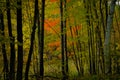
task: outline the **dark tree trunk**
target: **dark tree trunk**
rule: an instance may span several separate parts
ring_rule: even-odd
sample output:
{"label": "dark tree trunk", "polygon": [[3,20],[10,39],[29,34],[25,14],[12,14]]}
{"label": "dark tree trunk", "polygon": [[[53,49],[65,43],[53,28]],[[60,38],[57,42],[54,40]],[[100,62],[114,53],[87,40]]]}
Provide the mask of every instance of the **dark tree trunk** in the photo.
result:
{"label": "dark tree trunk", "polygon": [[17,59],[18,61],[17,68],[17,73],[16,80],[22,80],[22,76],[23,64],[23,39],[22,26],[22,1],[21,0],[17,0],[17,7],[18,5],[17,10],[17,34],[18,48],[18,54],[17,57],[18,55]]}
{"label": "dark tree trunk", "polygon": [[40,38],[39,36],[40,40],[40,46],[39,44],[40,50],[40,54],[39,52],[40,58],[40,75],[41,79],[43,79],[44,73],[44,64],[43,60],[44,46],[44,24],[45,10],[45,0],[40,0],[42,1],[42,5],[41,3],[42,7],[41,14],[40,22],[41,20],[40,33]]}
{"label": "dark tree trunk", "polygon": [[104,39],[105,37],[105,27],[106,29],[105,24],[105,19],[102,7],[104,4],[102,4],[102,0],[100,0],[100,13],[101,19],[100,17],[103,29]]}
{"label": "dark tree trunk", "polygon": [[62,70],[63,80],[65,80],[65,58],[64,57],[65,55],[64,52],[65,54],[64,49],[64,45],[65,47],[64,42],[64,31],[63,27],[64,29],[63,24],[63,2],[64,1],[60,0],[60,10],[61,22],[61,49],[62,61]]}
{"label": "dark tree trunk", "polygon": [[35,36],[36,25],[38,17],[38,0],[35,0],[35,5],[34,18],[34,24],[32,28],[31,38],[30,41],[31,39],[29,52],[27,63],[26,65],[25,76],[25,80],[28,80],[28,75],[30,67],[31,57],[32,57],[33,49],[34,44]]}
{"label": "dark tree trunk", "polygon": [[[66,75],[66,79],[68,79],[68,57],[67,44],[67,32],[66,28],[67,30],[66,25],[66,18],[65,16],[64,24],[65,30],[64,28],[65,35],[64,33],[64,38],[65,50],[65,67]],[[66,7],[66,3],[67,5],[66,1],[67,0],[64,1],[64,5],[65,11],[64,10],[65,14],[67,10]]]}
{"label": "dark tree trunk", "polygon": [[[5,79],[8,80],[9,80],[9,79],[8,72],[9,74],[8,65],[8,61],[6,51],[5,47],[6,49],[5,44],[3,41],[2,46],[2,51],[3,57],[4,69]],[[4,34],[4,23],[3,18],[4,20],[2,10],[0,10],[0,33],[1,31],[0,36],[1,34],[4,38],[5,35]]]}
{"label": "dark tree trunk", "polygon": [[[66,17],[65,19],[63,18],[67,16],[64,16],[64,11],[66,11],[66,0],[64,2],[64,3],[62,2],[64,1],[60,0],[60,10],[61,24],[61,51],[62,59],[61,64],[62,62],[62,73],[63,77],[62,80],[66,80],[68,77],[68,63],[67,50],[67,40],[66,27]],[[64,8],[63,7],[64,4]]]}
{"label": "dark tree trunk", "polygon": [[[106,31],[107,22],[108,14],[109,10],[108,12],[108,0],[104,0],[105,6],[104,4],[105,8],[105,25],[104,30]],[[105,36],[104,34],[104,38],[105,40]],[[105,32],[104,33],[105,35]]]}
{"label": "dark tree trunk", "polygon": [[7,9],[7,15],[8,25],[8,29],[10,40],[10,73],[9,74],[10,80],[15,80],[15,51],[14,38],[12,34],[12,28],[11,23],[11,19],[10,6],[10,1],[8,0],[6,1]]}

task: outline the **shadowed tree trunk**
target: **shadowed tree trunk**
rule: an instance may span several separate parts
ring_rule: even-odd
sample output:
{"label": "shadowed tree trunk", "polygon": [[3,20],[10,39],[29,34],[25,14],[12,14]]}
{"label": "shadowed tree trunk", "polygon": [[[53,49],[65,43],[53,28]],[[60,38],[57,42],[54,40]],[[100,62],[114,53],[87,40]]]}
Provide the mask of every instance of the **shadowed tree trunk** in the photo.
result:
{"label": "shadowed tree trunk", "polygon": [[[66,10],[66,0],[64,1],[60,0],[60,11],[61,25],[61,48],[62,62],[61,60],[62,66],[62,73],[63,77],[62,80],[66,80],[68,77],[68,63],[67,50],[67,40],[66,27],[66,16],[64,16],[64,14]],[[63,8],[63,6],[64,6],[64,7]]]}
{"label": "shadowed tree trunk", "polygon": [[22,76],[23,64],[23,39],[22,26],[22,1],[21,0],[17,0],[17,7],[18,5],[17,10],[17,34],[18,48],[18,53],[17,58],[18,62],[17,67],[17,73],[16,80],[22,80]]}
{"label": "shadowed tree trunk", "polygon": [[30,38],[31,42],[30,40],[30,46],[28,58],[26,65],[25,76],[25,80],[28,80],[28,75],[30,67],[31,57],[32,57],[33,49],[34,44],[35,36],[36,25],[38,17],[38,0],[35,0],[35,5],[34,18],[34,24],[32,28],[31,39]]}
{"label": "shadowed tree trunk", "polygon": [[[8,63],[6,51],[5,43],[3,41],[2,46],[2,52],[3,56],[4,70],[4,78],[5,80],[9,80],[9,76],[8,75],[9,71],[8,67]],[[5,36],[4,33],[4,23],[3,18],[4,20],[2,10],[0,10],[0,34],[3,38]]]}
{"label": "shadowed tree trunk", "polygon": [[[66,75],[66,79],[68,79],[68,57],[67,44],[67,34],[66,21],[67,20],[66,17],[68,16],[65,16],[64,25],[64,29],[65,27],[64,32],[65,32],[64,36],[64,40],[65,48],[64,47],[65,51],[65,67]],[[66,13],[67,12],[66,5],[67,4],[66,0],[64,0],[64,12]],[[66,14],[65,13],[65,15],[66,15]]]}
{"label": "shadowed tree trunk", "polygon": [[12,30],[11,19],[10,4],[10,1],[8,0],[6,1],[7,11],[7,15],[8,25],[8,29],[10,41],[10,73],[9,74],[10,80],[15,80],[15,51],[14,38],[12,34]]}
{"label": "shadowed tree trunk", "polygon": [[65,58],[64,57],[65,55],[64,52],[65,54],[64,49],[64,32],[63,27],[64,29],[63,24],[63,2],[64,1],[60,0],[60,11],[61,23],[61,49],[62,61],[62,70],[63,80],[65,80]]}
{"label": "shadowed tree trunk", "polygon": [[41,25],[39,26],[40,28],[40,37],[39,35],[40,40],[39,44],[40,54],[39,52],[40,60],[40,75],[41,79],[43,79],[44,73],[44,64],[43,60],[44,46],[44,25],[45,11],[45,0],[40,0],[42,1],[41,8],[42,6],[41,10],[42,8],[41,13],[41,18],[40,16]]}

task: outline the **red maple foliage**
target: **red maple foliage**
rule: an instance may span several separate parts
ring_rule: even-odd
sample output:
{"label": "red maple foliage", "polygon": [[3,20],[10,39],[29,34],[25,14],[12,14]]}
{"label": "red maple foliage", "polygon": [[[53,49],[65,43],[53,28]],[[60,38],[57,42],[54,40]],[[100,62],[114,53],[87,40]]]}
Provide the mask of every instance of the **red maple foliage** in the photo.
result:
{"label": "red maple foliage", "polygon": [[59,28],[57,28],[57,24],[58,26],[60,22],[60,19],[56,18],[58,19],[53,19],[45,20],[44,27],[45,25],[45,30],[49,32],[54,33],[59,31]]}
{"label": "red maple foliage", "polygon": [[59,46],[60,45],[60,41],[56,41],[54,42],[50,43],[47,45],[51,47],[54,46]]}
{"label": "red maple foliage", "polygon": [[[48,47],[52,48],[55,47],[56,47],[58,51],[58,49],[60,49],[61,42],[59,41],[55,41],[50,43],[49,42]],[[77,33],[76,35],[77,29],[79,31],[81,29],[81,25],[79,26],[72,27],[72,29],[73,37],[77,37]],[[75,41],[68,41],[68,46],[71,46],[73,42],[74,45],[75,43]],[[71,35],[71,33],[69,29],[67,32],[67,36],[70,37]]]}

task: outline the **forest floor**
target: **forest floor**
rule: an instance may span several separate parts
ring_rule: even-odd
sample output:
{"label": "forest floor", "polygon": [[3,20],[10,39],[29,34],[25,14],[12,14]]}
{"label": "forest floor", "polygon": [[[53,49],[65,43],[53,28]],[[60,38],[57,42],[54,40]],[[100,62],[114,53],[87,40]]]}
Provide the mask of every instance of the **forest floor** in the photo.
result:
{"label": "forest floor", "polygon": [[[91,75],[87,76],[89,75],[86,75],[82,76],[70,77],[67,79],[65,80],[120,80],[120,75],[110,75],[112,76],[108,75],[110,76],[100,75]],[[46,76],[42,79],[45,80],[62,80],[62,78],[58,77],[48,76]],[[32,79],[34,78],[30,79],[31,80],[41,80],[39,78],[35,79],[37,78]]]}
{"label": "forest floor", "polygon": [[[74,60],[69,60],[69,79],[67,80],[120,80],[120,75],[118,74],[106,75],[102,74],[96,75],[91,75],[87,72],[85,71],[88,71],[88,67],[86,67],[88,66],[84,67],[84,72],[85,70],[84,75],[78,75],[78,73],[75,65],[73,61]],[[45,65],[44,63],[45,67],[44,65],[45,70],[44,75],[44,79],[42,80],[62,80],[61,65],[61,60],[48,60],[50,61],[45,61]],[[29,80],[36,80],[34,76],[34,79],[32,78]]]}

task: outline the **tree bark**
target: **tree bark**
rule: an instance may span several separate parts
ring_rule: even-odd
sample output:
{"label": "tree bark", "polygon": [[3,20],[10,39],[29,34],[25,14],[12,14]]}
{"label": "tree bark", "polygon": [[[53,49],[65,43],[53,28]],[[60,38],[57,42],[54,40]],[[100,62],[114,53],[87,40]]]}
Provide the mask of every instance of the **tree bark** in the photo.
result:
{"label": "tree bark", "polygon": [[28,75],[30,67],[31,57],[32,57],[33,49],[34,44],[35,36],[36,25],[38,17],[38,0],[35,0],[35,5],[34,18],[34,24],[32,28],[32,30],[30,42],[30,46],[28,58],[26,65],[25,76],[25,80],[28,80]]}
{"label": "tree bark", "polygon": [[[2,50],[3,58],[4,68],[4,72],[5,76],[4,74],[6,80],[9,80],[9,76],[8,75],[9,71],[8,66],[8,61],[6,51],[5,42],[3,42],[2,45]],[[4,23],[3,19],[4,21],[2,10],[0,10],[0,35],[4,37],[5,36],[4,31]]]}
{"label": "tree bark", "polygon": [[[66,23],[67,19],[65,18],[68,16],[65,16],[64,25],[65,29],[64,30],[65,34],[64,35],[64,39],[65,49],[64,47],[65,51],[65,69],[66,75],[66,79],[68,79],[68,74],[69,76],[68,69],[68,57],[67,44],[67,30]],[[64,12],[67,13],[67,11],[66,7],[67,3],[66,0],[64,0]],[[65,13],[65,15],[66,15],[66,14]]]}
{"label": "tree bark", "polygon": [[18,62],[17,67],[17,73],[16,80],[22,80],[22,76],[23,64],[23,39],[22,26],[22,1],[21,0],[17,0],[17,7],[18,5],[17,10],[17,34],[18,48],[18,53],[17,58]]}
{"label": "tree bark", "polygon": [[8,29],[10,41],[10,73],[9,74],[10,80],[15,80],[15,51],[14,38],[12,34],[12,30],[11,19],[10,4],[10,1],[8,0],[6,1],[7,11],[7,17],[8,25]]}
{"label": "tree bark", "polygon": [[[63,77],[62,80],[66,80],[68,77],[68,63],[67,50],[67,40],[66,27],[66,16],[64,16],[64,15],[66,11],[66,0],[64,1],[60,0],[60,11],[61,25],[61,48],[62,62],[61,60],[62,66],[62,73]],[[63,6],[64,6],[64,7],[63,8]]]}
{"label": "tree bark", "polygon": [[43,60],[44,46],[44,25],[45,11],[45,0],[41,0],[42,2],[41,6],[42,4],[41,8],[42,6],[41,15],[40,22],[41,20],[40,33],[40,38],[39,36],[40,40],[39,44],[40,54],[39,52],[40,60],[40,75],[41,79],[43,79],[44,73],[44,64]]}
{"label": "tree bark", "polygon": [[65,62],[64,64],[65,61],[64,55],[65,56],[64,52],[65,54],[64,49],[64,37],[63,33],[64,35],[63,22],[63,2],[64,1],[60,0],[60,11],[61,23],[61,49],[62,61],[62,70],[63,80],[65,80]]}
{"label": "tree bark", "polygon": [[113,21],[113,17],[115,9],[115,2],[118,0],[112,0],[110,6],[110,11],[108,15],[107,23],[107,27],[105,37],[104,47],[104,51],[105,65],[105,73],[107,74],[111,72],[111,61],[110,58],[111,60],[110,56],[111,58],[110,53],[110,41],[111,33],[111,29]]}

